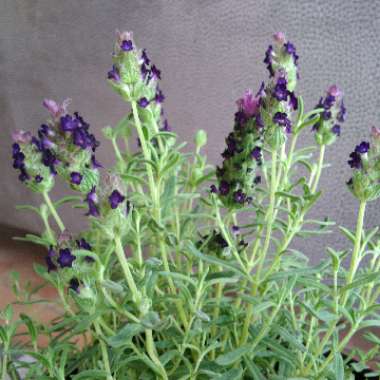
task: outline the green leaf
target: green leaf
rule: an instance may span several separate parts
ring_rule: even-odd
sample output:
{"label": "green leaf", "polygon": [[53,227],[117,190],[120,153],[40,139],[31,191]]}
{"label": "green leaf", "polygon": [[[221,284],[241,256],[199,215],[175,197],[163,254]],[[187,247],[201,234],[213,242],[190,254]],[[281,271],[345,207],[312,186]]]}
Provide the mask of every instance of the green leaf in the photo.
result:
{"label": "green leaf", "polygon": [[190,251],[192,255],[209,263],[221,266],[226,269],[230,270],[238,274],[243,277],[245,277],[252,281],[250,277],[248,276],[241,270],[231,263],[213,256],[204,254],[199,251],[194,245],[192,242],[188,242],[187,247]]}
{"label": "green leaf", "polygon": [[348,290],[362,287],[373,282],[376,283],[380,281],[380,271],[372,273],[361,275],[361,276],[351,283],[345,286],[340,289],[340,292],[343,293]]}
{"label": "green leaf", "polygon": [[128,324],[118,331],[117,334],[107,339],[109,345],[115,348],[126,346],[129,344],[133,337],[139,334],[144,331],[144,327],[140,324],[132,323],[128,323]]}
{"label": "green leaf", "polygon": [[108,373],[106,371],[93,369],[94,370],[87,370],[83,371],[77,375],[76,374],[73,378],[73,380],[87,380],[91,379],[91,380],[95,379],[99,379],[103,380],[107,378]]}
{"label": "green leaf", "polygon": [[228,366],[233,364],[239,360],[242,356],[246,354],[251,350],[251,346],[249,345],[245,345],[241,347],[240,347],[225,354],[219,355],[216,359],[216,364],[223,366]]}
{"label": "green leaf", "polygon": [[334,364],[335,380],[345,380],[344,377],[344,364],[343,359],[340,353],[338,352],[336,352],[334,358]]}
{"label": "green leaf", "polygon": [[221,376],[216,379],[219,380],[237,380],[241,379],[243,374],[243,370],[240,368],[234,368],[221,375]]}

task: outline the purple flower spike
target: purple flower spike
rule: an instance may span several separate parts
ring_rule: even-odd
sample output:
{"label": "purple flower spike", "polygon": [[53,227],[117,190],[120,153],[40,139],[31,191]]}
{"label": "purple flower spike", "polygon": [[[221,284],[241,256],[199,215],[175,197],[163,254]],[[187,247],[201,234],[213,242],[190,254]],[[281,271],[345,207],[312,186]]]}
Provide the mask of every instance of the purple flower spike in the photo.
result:
{"label": "purple flower spike", "polygon": [[350,160],[348,162],[351,168],[357,169],[361,169],[362,167],[361,155],[355,151],[356,152],[352,152],[349,157],[350,157]]}
{"label": "purple flower spike", "polygon": [[364,141],[355,147],[355,152],[360,154],[364,154],[368,152],[370,146],[369,142]]}
{"label": "purple flower spike", "polygon": [[140,107],[145,108],[149,105],[149,100],[145,97],[142,98],[138,100],[140,101],[137,102]]}
{"label": "purple flower spike", "polygon": [[107,77],[108,79],[113,80],[116,82],[119,82],[121,78],[120,77],[119,71],[116,65],[113,65],[111,70],[109,72],[108,70]]}
{"label": "purple flower spike", "polygon": [[133,44],[131,40],[124,40],[122,41],[120,46],[123,51],[128,52],[133,50]]}
{"label": "purple flower spike", "polygon": [[76,185],[80,185],[81,181],[82,181],[83,177],[79,172],[71,172],[70,176],[71,178],[71,183]]}
{"label": "purple flower spike", "polygon": [[73,255],[72,254],[69,248],[64,248],[66,249],[60,249],[59,254],[57,261],[61,267],[61,268],[68,267],[72,267],[72,264],[76,257]]}
{"label": "purple flower spike", "polygon": [[120,203],[122,203],[125,199],[125,198],[118,190],[114,190],[109,197],[109,202],[112,209],[116,209]]}

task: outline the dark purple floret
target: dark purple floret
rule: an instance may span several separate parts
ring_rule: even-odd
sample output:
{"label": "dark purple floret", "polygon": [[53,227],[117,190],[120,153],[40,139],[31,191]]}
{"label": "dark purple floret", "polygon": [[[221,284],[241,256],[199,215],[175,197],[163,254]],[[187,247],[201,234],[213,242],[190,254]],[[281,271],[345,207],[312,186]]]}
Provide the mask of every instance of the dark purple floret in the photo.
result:
{"label": "dark purple floret", "polygon": [[98,200],[98,198],[96,194],[96,190],[95,185],[87,195],[86,198],[87,204],[88,202],[89,209],[86,215],[90,215],[96,217],[97,217],[100,215],[97,204]]}
{"label": "dark purple floret", "polygon": [[140,101],[137,102],[140,107],[145,108],[149,105],[149,100],[145,97],[142,98],[138,100]]}
{"label": "dark purple floret", "polygon": [[100,162],[96,160],[95,154],[92,154],[91,158],[91,162],[92,166],[94,169],[101,168],[103,167]]}
{"label": "dark purple floret", "polygon": [[120,77],[119,71],[116,65],[113,65],[111,70],[109,72],[108,70],[107,77],[108,79],[113,80],[116,82],[119,82],[121,78]]}
{"label": "dark purple floret", "polygon": [[150,60],[148,56],[147,57],[146,49],[144,49],[143,48],[141,57],[143,60],[145,65],[149,65],[150,64]]}
{"label": "dark purple floret", "polygon": [[332,130],[332,134],[333,133],[337,136],[339,137],[341,134],[341,129],[340,125],[336,124],[332,127],[331,132]]}
{"label": "dark purple floret", "polygon": [[364,154],[368,152],[370,146],[369,142],[363,141],[360,144],[355,147],[355,152],[360,154]]}
{"label": "dark purple floret", "polygon": [[235,235],[239,234],[240,230],[239,226],[235,225],[233,225],[232,228],[232,233]]}
{"label": "dark purple floret", "polygon": [[45,166],[50,168],[50,170],[51,174],[56,175],[57,173],[56,168],[55,170],[55,165],[59,163],[59,161],[56,157],[54,153],[50,150],[48,149],[46,149],[42,151],[42,162]]}
{"label": "dark purple floret", "polygon": [[294,93],[295,92],[289,92],[289,104],[290,106],[293,110],[297,110],[298,108],[298,100]]}
{"label": "dark purple floret", "polygon": [[79,288],[80,284],[78,279],[76,278],[72,278],[69,283],[69,288],[76,292],[77,293],[81,292],[79,290]]}
{"label": "dark purple floret", "polygon": [[46,137],[42,137],[40,141],[41,141],[42,149],[50,149],[56,146],[55,145],[51,140],[50,140]]}
{"label": "dark purple floret", "polygon": [[12,146],[12,154],[13,156],[20,152],[21,150],[20,145],[17,143],[13,143]]}
{"label": "dark purple floret", "polygon": [[265,54],[265,58],[263,62],[267,65],[267,68],[270,74],[270,77],[274,76],[274,71],[272,67],[272,62],[273,46],[271,45],[269,45],[268,49],[267,49]]}
{"label": "dark purple floret", "polygon": [[294,64],[297,65],[298,59],[299,58],[297,54],[296,53],[296,49],[294,45],[290,42],[288,40],[288,42],[284,44],[284,46],[285,50],[288,54],[293,56]]}
{"label": "dark purple floret", "polygon": [[[92,250],[92,246],[83,238],[80,238],[82,239],[76,241],[78,248],[79,248],[90,251]],[[90,263],[95,261],[94,260],[94,259],[90,256],[85,256],[85,261]]]}
{"label": "dark purple floret", "polygon": [[130,201],[126,201],[126,215],[128,216],[132,207],[132,205]]}
{"label": "dark purple floret", "polygon": [[255,119],[256,121],[256,127],[260,129],[264,128],[264,124],[262,118],[260,114],[257,114]]}
{"label": "dark purple floret", "polygon": [[161,79],[161,71],[154,65],[152,65],[151,70],[152,78],[158,80],[156,79]]}
{"label": "dark purple floret", "polygon": [[283,127],[285,127],[286,132],[289,133],[291,132],[291,122],[288,118],[286,113],[281,112],[277,112],[274,116],[273,118],[273,122]]}
{"label": "dark purple floret", "polygon": [[230,190],[230,186],[229,183],[223,180],[222,180],[219,186],[219,193],[224,196],[228,194]]}
{"label": "dark purple floret", "polygon": [[218,193],[218,192],[217,188],[214,184],[210,186],[210,192],[212,193],[216,193],[214,194]]}
{"label": "dark purple floret", "polygon": [[70,176],[71,178],[71,183],[76,185],[80,185],[81,181],[82,181],[83,177],[79,172],[71,172]]}
{"label": "dark purple floret", "polygon": [[92,250],[92,246],[83,238],[80,238],[80,239],[76,241],[78,248],[79,248],[91,251]]}
{"label": "dark purple floret", "polygon": [[240,189],[236,191],[235,191],[233,195],[234,199],[237,203],[242,204],[245,202],[246,198],[246,194]]}
{"label": "dark purple floret", "polygon": [[38,151],[42,152],[43,149],[41,141],[36,137],[34,136],[32,136],[31,143],[36,147]]}
{"label": "dark purple floret", "polygon": [[146,65],[144,64],[142,64],[140,68],[141,74],[143,79],[145,80],[150,72]]}
{"label": "dark purple floret", "polygon": [[336,99],[334,95],[328,94],[325,99],[323,103],[323,107],[327,110],[331,108],[333,106]]}
{"label": "dark purple floret", "polygon": [[155,101],[160,104],[165,100],[165,97],[162,91],[158,88],[157,89],[155,96]]}
{"label": "dark purple floret", "polygon": [[124,196],[117,190],[113,190],[113,191],[109,197],[109,202],[112,209],[116,209],[120,203],[121,203],[125,200],[125,196]]}
{"label": "dark purple floret", "polygon": [[24,165],[25,155],[20,151],[17,153],[13,154],[13,160],[14,158],[13,167],[16,169],[20,169],[25,166]]}
{"label": "dark purple floret", "polygon": [[253,181],[255,185],[256,183],[256,185],[260,183],[261,183],[261,176],[256,176]]}
{"label": "dark purple floret", "polygon": [[273,91],[273,96],[279,101],[286,101],[288,96],[289,92],[287,88],[287,80],[283,77],[279,77],[277,81],[276,85]]}
{"label": "dark purple floret", "polygon": [[21,169],[20,167],[20,172],[19,177],[18,177],[21,182],[24,182],[30,179],[30,178],[24,167],[22,167]]}
{"label": "dark purple floret", "polygon": [[346,107],[344,106],[343,99],[340,106],[340,110],[338,114],[337,119],[340,122],[344,122],[346,118]]}
{"label": "dark purple floret", "polygon": [[43,177],[39,175],[36,175],[35,178],[35,182],[37,183],[41,183],[43,181]]}
{"label": "dark purple floret", "polygon": [[351,177],[346,183],[347,186],[352,186],[353,184],[353,178]]}
{"label": "dark purple floret", "polygon": [[60,118],[60,122],[61,128],[64,132],[70,132],[75,130],[78,126],[78,121],[70,115],[65,115]]}
{"label": "dark purple floret", "polygon": [[57,267],[53,261],[53,257],[56,256],[56,253],[52,247],[50,247],[48,251],[48,253],[45,259],[47,266],[48,272],[53,271],[57,269]]}
{"label": "dark purple floret", "polygon": [[72,264],[76,257],[73,255],[72,254],[69,248],[63,248],[65,249],[60,249],[59,254],[59,258],[58,256],[57,262],[60,264],[61,268],[68,267],[72,267]]}
{"label": "dark purple floret", "polygon": [[331,113],[331,112],[326,110],[322,112],[322,119],[326,121],[330,119],[331,119],[332,114]]}
{"label": "dark purple floret", "polygon": [[128,52],[133,50],[133,44],[131,40],[123,40],[120,46],[123,51]]}
{"label": "dark purple floret", "polygon": [[261,161],[262,156],[261,152],[261,148],[260,147],[256,147],[252,150],[251,155],[251,157],[255,159],[257,161]]}
{"label": "dark purple floret", "polygon": [[171,131],[171,128],[167,120],[168,119],[165,119],[163,125],[163,127],[159,130],[164,131],[168,132]]}
{"label": "dark purple floret", "polygon": [[350,157],[350,160],[348,162],[351,168],[357,169],[361,169],[362,167],[361,155],[355,151],[356,152],[352,152],[349,157]]}

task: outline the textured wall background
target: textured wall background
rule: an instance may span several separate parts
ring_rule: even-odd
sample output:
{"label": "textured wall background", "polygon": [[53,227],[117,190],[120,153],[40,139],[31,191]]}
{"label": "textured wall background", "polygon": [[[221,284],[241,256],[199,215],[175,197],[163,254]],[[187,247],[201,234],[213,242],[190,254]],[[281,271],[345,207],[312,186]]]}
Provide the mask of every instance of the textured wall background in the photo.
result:
{"label": "textured wall background", "polygon": [[[352,228],[356,217],[356,203],[343,185],[349,176],[347,157],[356,142],[367,136],[370,125],[380,125],[379,65],[380,1],[338,0],[247,1],[225,0],[123,0],[0,0],[0,106],[1,124],[0,156],[1,182],[0,191],[1,223],[33,229],[37,228],[34,220],[14,211],[14,204],[30,201],[36,204],[39,200],[19,184],[10,162],[10,132],[14,129],[36,129],[47,115],[41,105],[44,97],[60,100],[70,96],[73,100],[73,109],[80,111],[96,130],[99,137],[101,127],[114,124],[126,111],[124,104],[108,86],[104,78],[111,61],[110,57],[115,28],[133,30],[137,44],[148,49],[151,57],[163,73],[162,87],[166,96],[166,114],[182,140],[191,140],[196,129],[203,128],[209,133],[208,155],[211,162],[217,163],[224,144],[224,137],[232,127],[235,101],[247,87],[257,88],[267,74],[262,58],[273,33],[282,30],[297,47],[300,58],[301,80],[297,91],[304,96],[306,108],[312,107],[330,84],[337,83],[345,92],[345,101],[349,114],[340,141],[327,151],[327,160],[333,163],[322,178],[323,197],[314,216],[328,215],[340,223]],[[298,243],[314,260],[321,256],[326,239]],[[367,226],[377,225],[379,219],[378,202],[369,206]],[[110,162],[109,153],[111,147],[104,142],[99,151],[99,159],[106,164]],[[336,235],[327,237],[328,243],[340,248],[345,240]],[[78,220],[73,214],[66,214],[66,218]]]}

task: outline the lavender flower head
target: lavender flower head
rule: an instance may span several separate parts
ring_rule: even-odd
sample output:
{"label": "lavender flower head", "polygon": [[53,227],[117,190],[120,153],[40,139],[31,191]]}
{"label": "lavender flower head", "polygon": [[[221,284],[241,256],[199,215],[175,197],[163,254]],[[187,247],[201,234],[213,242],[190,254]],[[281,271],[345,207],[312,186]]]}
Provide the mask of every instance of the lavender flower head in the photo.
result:
{"label": "lavender flower head", "polygon": [[320,145],[329,145],[335,142],[336,138],[341,135],[341,124],[346,120],[346,109],[343,102],[343,92],[335,85],[331,85],[327,91],[325,98],[321,97],[315,109],[321,109],[320,118],[317,123],[313,125],[312,130],[316,132],[315,135],[316,142]]}

